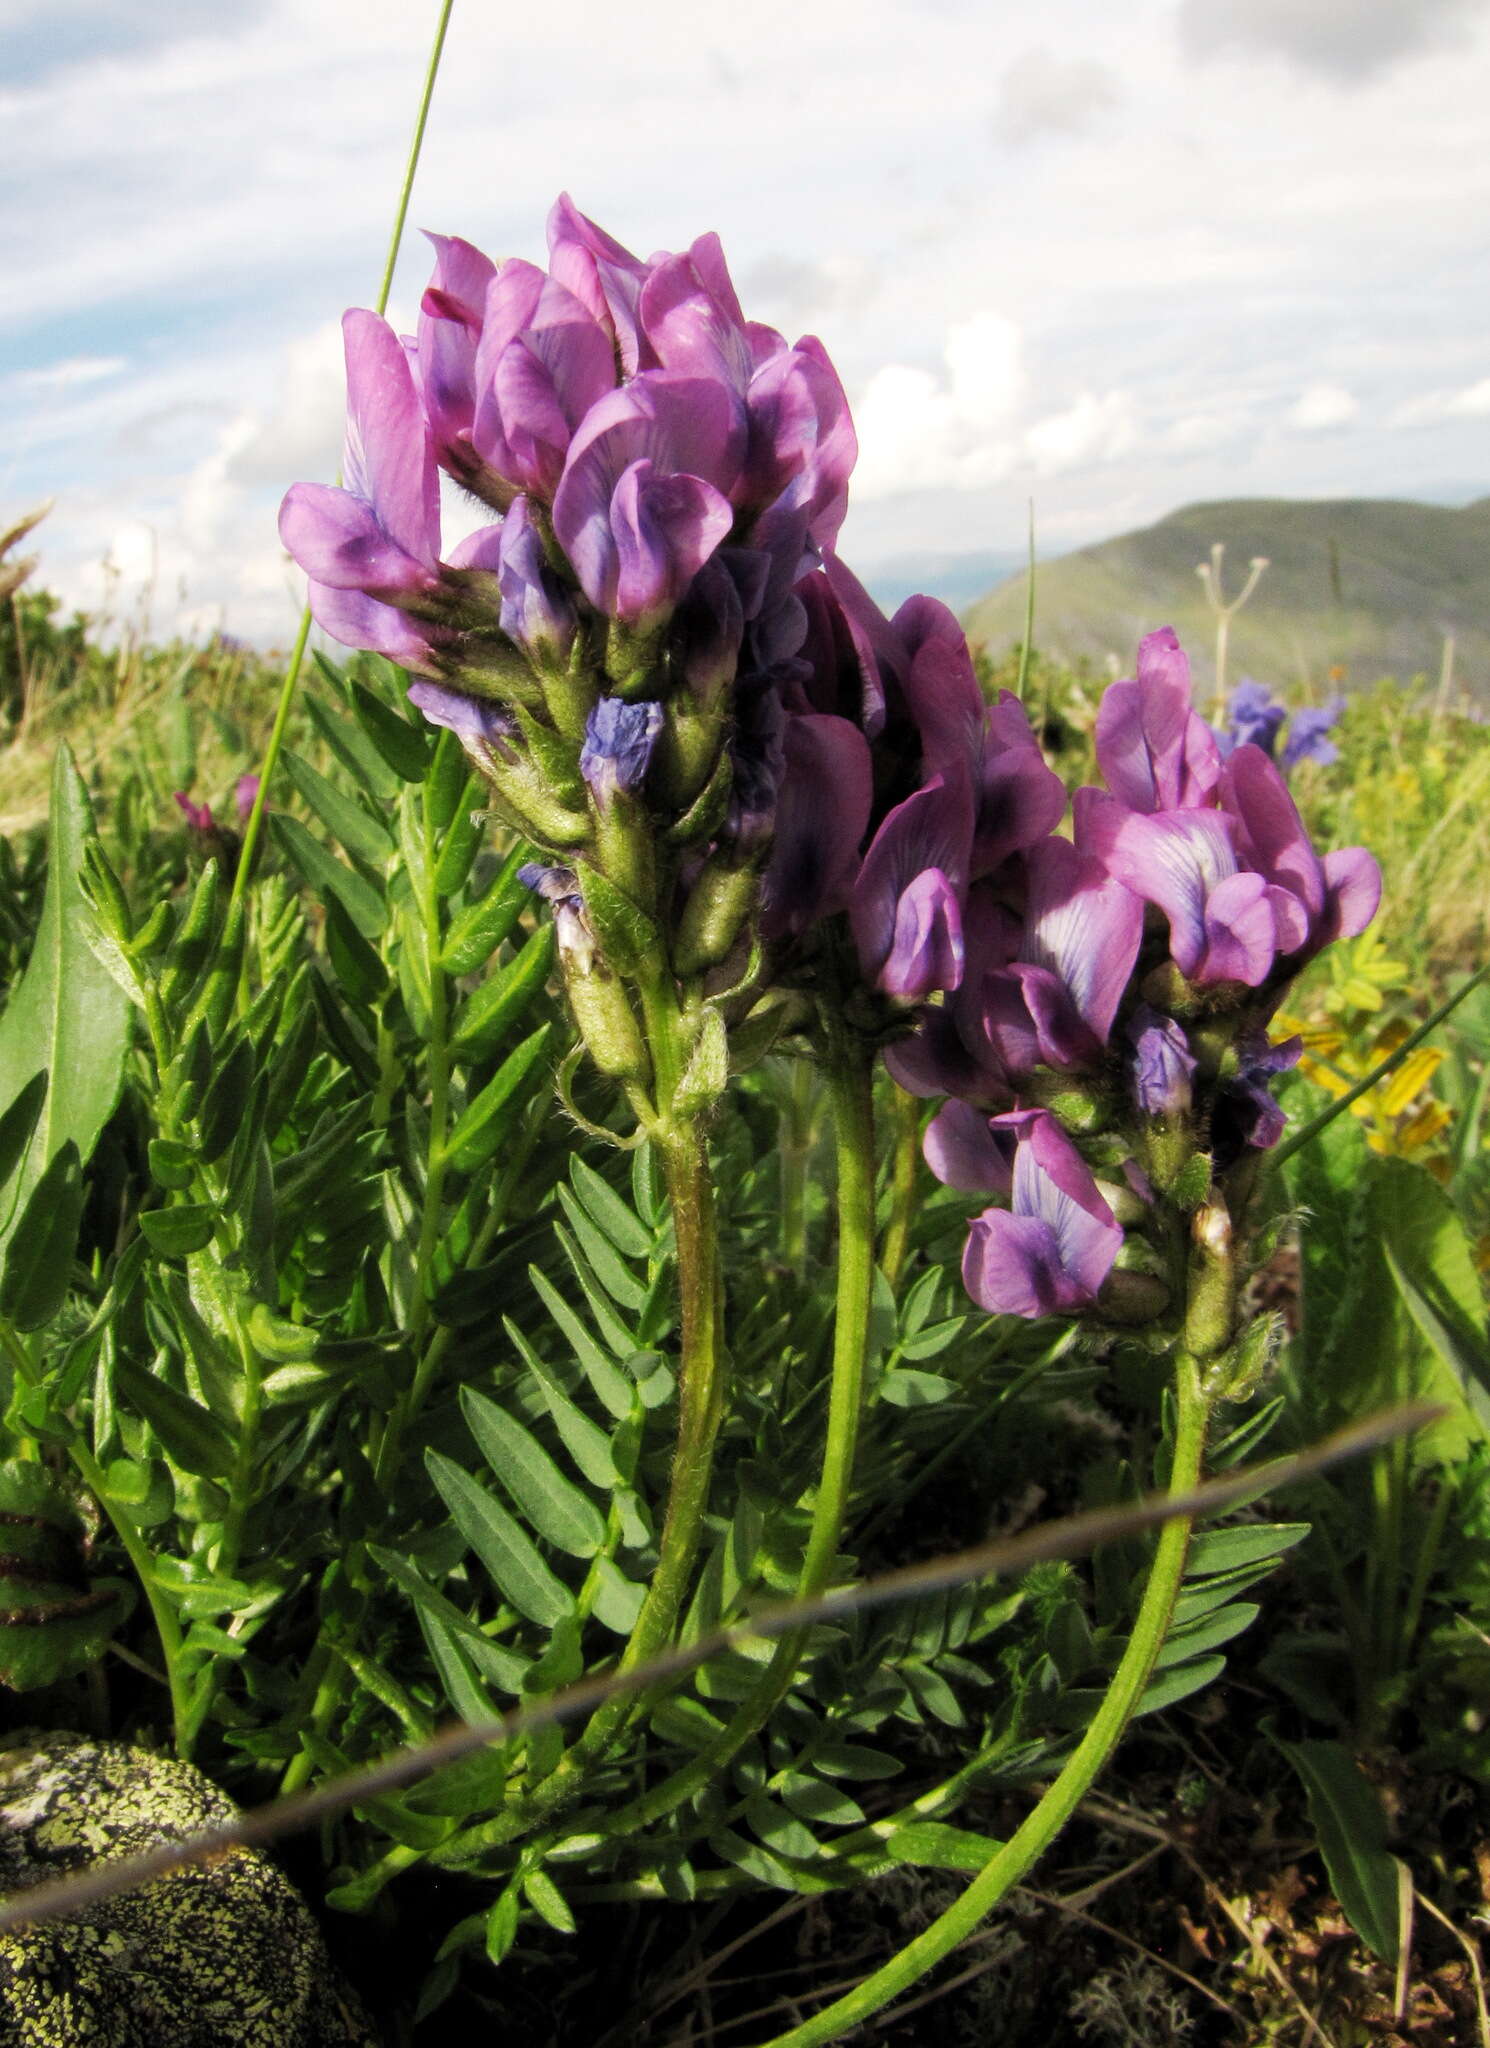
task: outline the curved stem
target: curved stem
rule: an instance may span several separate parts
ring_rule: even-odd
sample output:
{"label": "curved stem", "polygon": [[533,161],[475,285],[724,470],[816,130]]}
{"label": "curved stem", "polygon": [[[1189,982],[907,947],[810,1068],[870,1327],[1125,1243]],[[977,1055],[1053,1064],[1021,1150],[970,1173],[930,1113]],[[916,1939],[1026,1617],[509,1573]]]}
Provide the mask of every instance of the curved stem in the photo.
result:
{"label": "curved stem", "polygon": [[[875,1149],[872,1089],[872,1056],[861,1045],[838,1043],[829,1056],[827,1077],[834,1122],[837,1171],[838,1257],[833,1357],[824,1453],[806,1550],[796,1596],[806,1600],[821,1592],[830,1581],[846,1512],[859,1434],[873,1281]],[[614,1817],[612,1831],[621,1838],[673,1811],[709,1783],[768,1718],[790,1686],[805,1640],[802,1632],[782,1636],[758,1681],[716,1738],[685,1765]]]}
{"label": "curved stem", "polygon": [[[764,2048],[810,2048],[835,2041],[911,1987],[972,1933],[1025,1875],[1071,1817],[1112,1754],[1146,1688],[1167,1631],[1184,1570],[1191,1524],[1190,1517],[1176,1517],[1161,1528],[1150,1573],[1128,1645],[1099,1708],[1076,1750],[1030,1814],[955,1902],[881,1969],[805,2023],[773,2038]],[[1196,1485],[1202,1461],[1208,1410],[1196,1362],[1185,1354],[1178,1365],[1176,1438],[1170,1481],[1171,1491],[1184,1492]]]}

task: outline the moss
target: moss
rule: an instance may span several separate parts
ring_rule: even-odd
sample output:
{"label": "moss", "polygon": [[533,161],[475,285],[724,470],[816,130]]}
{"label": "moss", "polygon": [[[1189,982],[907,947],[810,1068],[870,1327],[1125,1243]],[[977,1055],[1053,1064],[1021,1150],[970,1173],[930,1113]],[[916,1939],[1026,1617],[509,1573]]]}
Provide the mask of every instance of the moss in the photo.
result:
{"label": "moss", "polygon": [[[338,1981],[313,1919],[283,1875],[257,1852],[239,1850],[101,1903],[79,1917],[49,1922],[0,1939],[0,2048],[373,2048],[377,2039],[351,1993]],[[9,1893],[100,1861],[113,1861],[232,1820],[232,1804],[195,1768],[120,1744],[51,1733],[16,1737],[0,1750],[0,1888]]]}

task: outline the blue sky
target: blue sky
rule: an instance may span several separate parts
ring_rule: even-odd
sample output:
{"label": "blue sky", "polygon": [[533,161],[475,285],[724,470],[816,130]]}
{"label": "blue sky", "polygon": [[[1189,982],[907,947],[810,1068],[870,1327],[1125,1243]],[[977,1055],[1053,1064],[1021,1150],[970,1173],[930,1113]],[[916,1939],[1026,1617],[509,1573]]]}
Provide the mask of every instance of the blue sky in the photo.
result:
{"label": "blue sky", "polygon": [[[1038,10],[973,0],[775,0],[706,12],[679,0],[565,0],[536,11],[458,0],[391,311],[409,325],[428,266],[415,225],[464,235],[497,255],[541,256],[544,212],[560,188],[641,253],[720,230],[750,315],[825,339],[853,399],[863,452],[843,552],[872,580],[900,563],[1016,552],[1033,497],[1042,550],[1058,553],[1201,498],[1247,494],[1470,497],[1490,490],[1490,4],[1466,0],[1049,0]],[[273,528],[283,488],[334,471],[340,434],[339,313],[373,297],[435,8],[428,0],[0,0],[0,219],[7,289],[0,302],[0,517],[57,499],[40,537],[46,580],[79,604],[127,607],[148,584],[155,624],[287,640],[300,597]]]}

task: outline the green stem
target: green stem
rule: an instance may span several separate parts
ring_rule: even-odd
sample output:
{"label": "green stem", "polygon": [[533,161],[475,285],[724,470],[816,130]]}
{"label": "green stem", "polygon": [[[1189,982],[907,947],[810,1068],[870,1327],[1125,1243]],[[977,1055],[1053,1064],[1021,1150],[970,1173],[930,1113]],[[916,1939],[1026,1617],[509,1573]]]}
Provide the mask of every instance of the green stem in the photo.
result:
{"label": "green stem", "polygon": [[[833,1357],[824,1453],[807,1544],[796,1597],[810,1600],[827,1586],[835,1563],[851,1485],[861,1417],[873,1279],[875,1150],[871,1078],[873,1057],[857,1044],[837,1043],[826,1069],[834,1123],[837,1171],[838,1257]],[[764,1725],[790,1686],[805,1641],[802,1631],[781,1637],[759,1680],[712,1743],[614,1818],[609,1829],[619,1840],[675,1810],[714,1779],[752,1734]]]}
{"label": "green stem", "polygon": [[[241,897],[252,869],[261,831],[266,797],[277,764],[303,664],[313,617],[308,604],[303,612],[285,674],[268,743],[260,769],[258,789],[246,824],[231,899],[234,903]],[[443,0],[396,208],[376,304],[378,315],[385,313],[400,247],[454,0]]]}
{"label": "green stem", "polygon": [[879,1263],[892,1292],[897,1285],[908,1253],[916,1200],[921,1155],[920,1102],[895,1085],[893,1095],[895,1139],[891,1168],[890,1213]]}
{"label": "green stem", "polygon": [[799,1277],[805,1273],[807,1249],[806,1202],[809,1157],[812,1141],[814,1073],[809,1060],[799,1060],[791,1071],[788,1113],[782,1118],[784,1129],[780,1150],[782,1229],[782,1256],[787,1267]]}
{"label": "green stem", "polygon": [[[765,2048],[806,2048],[835,2041],[910,1988],[972,1934],[1024,1876],[1072,1816],[1115,1749],[1148,1684],[1167,1631],[1184,1570],[1191,1518],[1178,1516],[1161,1528],[1149,1577],[1128,1645],[1105,1695],[1077,1749],[1030,1814],[955,1902],[881,1969],[810,2020],[772,2039]],[[1201,1468],[1208,1410],[1195,1361],[1182,1356],[1178,1376],[1177,1426],[1170,1490],[1182,1493],[1195,1485]]]}

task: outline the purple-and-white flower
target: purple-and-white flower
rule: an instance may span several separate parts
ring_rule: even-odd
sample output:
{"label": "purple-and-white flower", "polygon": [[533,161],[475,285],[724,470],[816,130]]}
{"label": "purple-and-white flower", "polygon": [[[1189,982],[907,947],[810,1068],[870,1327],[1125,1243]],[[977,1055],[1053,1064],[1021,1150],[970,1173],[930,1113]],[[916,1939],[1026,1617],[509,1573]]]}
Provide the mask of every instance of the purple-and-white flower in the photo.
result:
{"label": "purple-and-white flower", "polygon": [[1043,1110],[1015,1112],[992,1121],[995,1127],[1016,1134],[1009,1209],[989,1208],[972,1222],[963,1262],[963,1280],[973,1299],[990,1312],[1034,1318],[1078,1313],[1094,1305],[1122,1246],[1123,1233],[1089,1169],[1053,1117]]}
{"label": "purple-and-white flower", "polygon": [[1183,1030],[1176,1020],[1140,1003],[1128,1021],[1127,1034],[1132,1048],[1131,1085],[1135,1106],[1143,1117],[1167,1118],[1188,1113],[1192,1102],[1192,1082],[1198,1065]]}
{"label": "purple-and-white flower", "polygon": [[620,794],[635,795],[642,789],[664,721],[663,707],[657,702],[632,702],[610,697],[601,698],[589,712],[579,760],[580,773],[598,804],[605,808]]}

